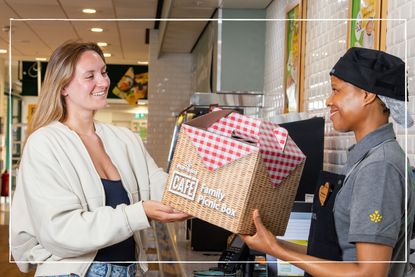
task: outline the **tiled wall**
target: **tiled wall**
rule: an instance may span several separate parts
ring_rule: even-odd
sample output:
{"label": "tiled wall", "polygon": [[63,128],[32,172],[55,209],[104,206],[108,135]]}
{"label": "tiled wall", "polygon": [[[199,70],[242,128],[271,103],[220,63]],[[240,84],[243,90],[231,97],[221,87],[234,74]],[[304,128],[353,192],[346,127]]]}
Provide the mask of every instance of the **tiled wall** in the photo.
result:
{"label": "tiled wall", "polygon": [[[341,55],[346,51],[347,23],[343,20],[329,21],[325,20],[307,21],[306,31],[304,97],[305,95],[305,110],[309,116],[324,116],[326,119],[324,169],[338,172],[346,160],[346,149],[355,142],[352,133],[342,134],[334,131],[325,107],[325,100],[330,93],[329,77],[328,72]],[[188,105],[191,93],[191,54],[169,54],[156,58],[158,47],[158,31],[151,31],[150,47],[149,118],[148,147],[150,152],[160,166],[165,167],[174,123],[174,115]],[[264,82],[265,106],[260,116],[267,119],[275,119],[283,110],[283,77],[285,21],[267,21],[266,27]],[[408,107],[411,114],[415,115],[415,0],[388,0],[388,18],[407,18],[407,34],[405,40],[405,21],[388,21],[386,51],[405,59],[405,45],[407,45],[407,60],[409,76],[408,82],[409,86],[410,101]],[[331,19],[348,18],[348,12],[349,0],[308,0],[307,18],[314,19]],[[267,19],[284,19],[287,8],[293,4],[293,0],[274,0],[267,10]],[[408,129],[408,154],[411,164],[415,165],[415,127]],[[405,147],[405,134],[403,129],[396,127],[399,142]]]}
{"label": "tiled wall", "polygon": [[[325,107],[325,100],[331,92],[328,73],[337,60],[346,51],[347,29],[347,22],[343,20],[318,20],[307,22],[306,31],[304,97],[305,110],[309,116],[322,116],[326,118],[325,139],[324,169],[338,172],[346,160],[346,149],[355,142],[353,133],[342,134],[334,131],[328,116],[328,111]],[[283,111],[283,76],[285,21],[280,21],[267,21],[266,39],[264,84],[265,106],[262,117],[272,120]],[[415,110],[415,83],[414,79],[415,55],[415,0],[389,0],[389,13],[388,18],[408,18],[408,33],[407,37],[408,49],[409,84],[410,96],[409,109],[412,115]],[[327,0],[308,0],[307,19],[336,19],[348,17],[348,0],[331,1]],[[404,22],[388,22],[387,45],[387,51],[404,59],[405,32],[403,28]],[[287,8],[293,4],[290,0],[275,1],[267,8],[267,19],[284,19]],[[415,127],[409,129],[408,142],[408,155],[412,164],[415,165]],[[405,136],[402,129],[397,128],[399,140],[403,146]]]}
{"label": "tiled wall", "polygon": [[[284,47],[285,25],[284,21],[267,21],[266,26],[265,57],[264,80],[264,106],[261,116],[266,119],[270,119],[279,114],[283,113],[284,109],[283,102],[284,98],[283,93],[283,79],[284,57]],[[281,19],[285,18],[286,7],[294,1],[286,0],[275,1],[274,0],[268,8],[266,16],[267,19]]]}
{"label": "tiled wall", "polygon": [[[415,117],[415,0],[389,0],[388,15],[388,19],[401,19],[399,20],[389,20],[387,23],[386,50],[387,52],[395,55],[405,60],[405,51],[407,51],[406,57],[407,57],[408,82],[409,96],[408,110],[414,119]],[[407,137],[407,143],[408,155],[411,165],[415,166],[415,126],[411,127],[407,131],[409,135],[405,136],[405,129],[401,128],[396,125],[395,129],[398,134],[398,140],[403,147],[405,146],[405,137]],[[406,23],[406,31],[405,28],[405,21]]]}
{"label": "tiled wall", "polygon": [[163,54],[157,57],[159,45],[159,30],[153,30],[150,32],[149,63],[149,90],[148,109],[149,113],[148,124],[148,137],[147,148],[154,159],[159,166],[166,168],[169,149],[175,122],[175,117],[178,113],[189,105],[190,97],[192,93],[191,86],[191,75],[192,59],[191,54]]}
{"label": "tiled wall", "polygon": [[[323,116],[326,120],[325,136],[324,169],[335,172],[339,172],[346,160],[346,149],[355,142],[354,137],[352,133],[339,133],[334,130],[328,115],[328,110],[325,105],[326,98],[330,95],[331,91],[329,72],[338,59],[343,55],[346,50],[347,28],[347,21],[339,20],[331,21],[327,20],[307,21],[306,32],[305,64],[304,66],[305,74],[304,86],[305,110],[312,116]],[[314,19],[332,19],[347,18],[349,13],[348,9],[349,1],[322,1],[314,1],[307,7],[307,18]]]}

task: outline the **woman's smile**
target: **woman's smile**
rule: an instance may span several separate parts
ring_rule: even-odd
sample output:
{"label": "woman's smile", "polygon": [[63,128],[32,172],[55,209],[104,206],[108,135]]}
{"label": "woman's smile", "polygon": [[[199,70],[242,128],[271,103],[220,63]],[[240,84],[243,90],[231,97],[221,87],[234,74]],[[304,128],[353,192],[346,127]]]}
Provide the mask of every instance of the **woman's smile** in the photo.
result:
{"label": "woman's smile", "polygon": [[100,91],[96,92],[92,92],[91,95],[94,96],[103,97],[101,96],[106,96],[106,91]]}

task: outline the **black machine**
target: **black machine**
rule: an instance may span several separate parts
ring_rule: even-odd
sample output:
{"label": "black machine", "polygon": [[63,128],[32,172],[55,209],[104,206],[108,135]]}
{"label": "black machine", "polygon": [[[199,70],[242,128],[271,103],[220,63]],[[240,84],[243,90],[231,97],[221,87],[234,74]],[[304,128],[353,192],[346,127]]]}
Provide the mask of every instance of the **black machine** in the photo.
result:
{"label": "black machine", "polygon": [[191,232],[191,238],[190,236],[192,250],[197,251],[211,251],[220,252],[227,248],[227,239],[232,233],[222,228],[221,228],[199,219],[194,218],[189,220]]}
{"label": "black machine", "polygon": [[307,157],[296,196],[295,201],[305,201],[305,194],[314,194],[315,187],[319,176],[319,172],[323,169],[324,134],[325,120],[321,117],[315,117],[310,119],[280,124],[279,125],[288,131],[289,135],[301,150]]}
{"label": "black machine", "polygon": [[249,257],[249,249],[243,242],[238,235],[234,235],[234,236],[230,245],[225,251],[223,251],[219,259],[218,268],[220,270],[227,274],[234,273],[239,270],[243,270],[245,263],[236,263],[239,261],[246,261]]}

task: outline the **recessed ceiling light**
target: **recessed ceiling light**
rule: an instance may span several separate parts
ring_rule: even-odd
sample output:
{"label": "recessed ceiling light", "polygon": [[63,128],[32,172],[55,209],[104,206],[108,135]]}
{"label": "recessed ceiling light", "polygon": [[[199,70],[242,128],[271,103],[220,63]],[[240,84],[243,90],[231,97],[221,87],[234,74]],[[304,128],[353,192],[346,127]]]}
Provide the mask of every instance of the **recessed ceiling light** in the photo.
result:
{"label": "recessed ceiling light", "polygon": [[104,42],[97,42],[97,45],[101,47],[105,47],[108,46],[108,43]]}
{"label": "recessed ceiling light", "polygon": [[47,61],[47,58],[39,57],[35,58],[37,61]]}
{"label": "recessed ceiling light", "polygon": [[104,57],[110,57],[113,55],[110,53],[104,53],[104,55],[103,53]]}
{"label": "recessed ceiling light", "polygon": [[4,54],[8,52],[7,51],[6,49],[0,49],[0,54]]}
{"label": "recessed ceiling light", "polygon": [[83,13],[92,14],[96,13],[96,10],[94,9],[86,8],[88,9],[83,9],[82,11]]}
{"label": "recessed ceiling light", "polygon": [[91,28],[90,31],[95,32],[103,32],[103,29],[102,28],[98,28],[94,27],[95,28]]}
{"label": "recessed ceiling light", "polygon": [[148,61],[137,61],[137,64],[144,65],[148,65]]}

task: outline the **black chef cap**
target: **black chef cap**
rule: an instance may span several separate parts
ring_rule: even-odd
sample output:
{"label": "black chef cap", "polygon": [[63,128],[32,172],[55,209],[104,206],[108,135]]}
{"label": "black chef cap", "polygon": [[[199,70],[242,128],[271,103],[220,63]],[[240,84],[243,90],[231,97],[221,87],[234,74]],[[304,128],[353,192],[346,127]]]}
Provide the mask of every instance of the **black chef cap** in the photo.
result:
{"label": "black chef cap", "polygon": [[381,51],[364,48],[352,47],[338,61],[330,72],[330,74],[369,92],[403,101],[407,100],[405,85],[405,64],[400,58]]}

